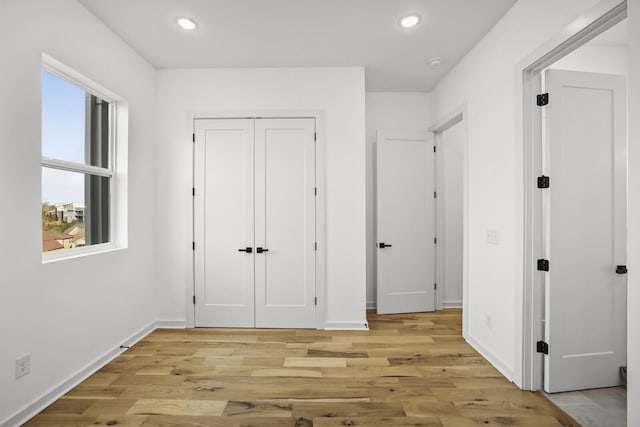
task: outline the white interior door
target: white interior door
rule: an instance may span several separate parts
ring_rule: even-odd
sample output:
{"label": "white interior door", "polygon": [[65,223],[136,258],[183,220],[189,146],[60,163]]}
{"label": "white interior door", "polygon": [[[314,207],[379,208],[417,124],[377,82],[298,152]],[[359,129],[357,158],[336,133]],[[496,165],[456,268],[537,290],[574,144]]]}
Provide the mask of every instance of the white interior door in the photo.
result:
{"label": "white interior door", "polygon": [[549,347],[545,360],[544,387],[547,392],[554,392],[621,385],[619,368],[626,365],[626,274],[616,274],[616,265],[626,265],[626,94],[624,77],[589,73],[549,70],[545,74],[549,103],[546,107],[545,170],[550,178],[550,188],[543,190],[543,203],[546,221],[546,257],[549,261],[549,271],[545,273],[545,339]]}
{"label": "white interior door", "polygon": [[307,328],[315,326],[315,143],[315,119],[256,119],[255,138],[256,143],[255,186],[256,218],[256,327],[292,327]]}
{"label": "white interior door", "polygon": [[194,230],[197,247],[195,253],[195,325],[214,327],[254,327],[254,166],[254,121],[250,119],[232,119],[224,120],[212,119],[208,120],[196,120],[195,131],[195,186],[198,192],[194,200]]}
{"label": "white interior door", "polygon": [[434,277],[435,260],[434,241],[434,166],[433,146],[427,143],[426,132],[396,131],[379,131],[377,142],[377,262],[378,269],[377,288],[377,311],[382,314],[393,313],[433,311],[435,306]]}

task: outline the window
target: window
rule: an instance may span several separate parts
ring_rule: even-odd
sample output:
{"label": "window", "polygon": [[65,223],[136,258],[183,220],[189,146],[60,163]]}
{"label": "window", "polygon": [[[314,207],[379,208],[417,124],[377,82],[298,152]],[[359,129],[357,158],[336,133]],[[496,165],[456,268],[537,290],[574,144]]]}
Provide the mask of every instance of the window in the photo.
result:
{"label": "window", "polygon": [[99,94],[88,85],[79,83],[65,73],[45,63],[42,75],[42,249],[45,257],[54,252],[77,253],[79,248],[112,243],[112,216],[115,162],[114,152],[116,103]]}

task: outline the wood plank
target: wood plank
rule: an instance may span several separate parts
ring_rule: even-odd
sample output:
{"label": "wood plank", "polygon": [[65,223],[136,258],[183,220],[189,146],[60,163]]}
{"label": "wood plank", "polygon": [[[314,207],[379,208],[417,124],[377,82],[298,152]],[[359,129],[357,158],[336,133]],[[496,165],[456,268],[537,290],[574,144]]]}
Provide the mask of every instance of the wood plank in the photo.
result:
{"label": "wood plank", "polygon": [[222,415],[227,403],[226,401],[187,400],[167,399],[139,399],[132,407],[124,413],[131,415]]}
{"label": "wood plank", "polygon": [[347,366],[346,359],[342,358],[324,357],[287,357],[284,361],[284,367],[336,367],[343,368]]}
{"label": "wood plank", "polygon": [[251,416],[274,417],[292,417],[292,408],[291,404],[287,403],[260,402],[258,401],[251,402],[247,401],[230,401],[225,408],[222,416]]}
{"label": "wood plank", "polygon": [[341,427],[345,426],[368,427],[378,427],[382,426],[389,427],[444,427],[439,418],[435,417],[380,417],[336,417],[334,418],[314,418],[314,427]]}
{"label": "wood plank", "polygon": [[356,417],[360,416],[377,417],[404,417],[405,413],[401,404],[393,402],[379,402],[333,403],[330,405],[323,403],[293,403],[293,417],[314,418],[314,424],[317,418],[330,417],[328,418],[339,417]]}

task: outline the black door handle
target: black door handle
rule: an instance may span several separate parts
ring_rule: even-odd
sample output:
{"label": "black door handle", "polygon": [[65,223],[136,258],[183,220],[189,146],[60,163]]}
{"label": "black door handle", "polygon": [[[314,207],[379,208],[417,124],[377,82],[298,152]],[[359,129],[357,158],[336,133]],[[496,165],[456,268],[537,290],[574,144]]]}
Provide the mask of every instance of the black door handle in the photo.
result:
{"label": "black door handle", "polygon": [[379,248],[393,247],[391,246],[393,245],[389,244],[383,243],[379,243]]}
{"label": "black door handle", "polygon": [[268,252],[269,250],[267,248],[257,247],[256,250],[257,254],[258,253]]}
{"label": "black door handle", "polygon": [[252,247],[247,247],[244,249],[239,249],[237,250],[241,252],[252,253]]}
{"label": "black door handle", "polygon": [[627,274],[628,271],[626,265],[618,265],[616,268],[616,273],[619,274]]}

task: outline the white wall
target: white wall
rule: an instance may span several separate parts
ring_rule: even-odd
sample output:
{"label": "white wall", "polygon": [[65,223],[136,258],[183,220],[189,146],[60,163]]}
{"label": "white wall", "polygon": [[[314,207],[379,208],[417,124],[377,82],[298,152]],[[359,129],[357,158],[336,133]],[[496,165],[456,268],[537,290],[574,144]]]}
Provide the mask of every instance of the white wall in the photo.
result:
{"label": "white wall", "polygon": [[[516,65],[541,45],[557,35],[565,26],[580,14],[594,6],[598,0],[519,0],[503,18],[460,62],[431,92],[434,116],[439,119],[466,102],[468,107],[469,185],[469,272],[468,303],[469,328],[466,338],[508,377],[521,383],[518,336],[523,332],[515,327],[522,324],[522,299],[517,290],[523,286],[522,209],[523,198],[521,184],[522,159],[516,157],[518,150],[514,143],[521,129],[516,129],[516,90],[520,90],[516,80]],[[486,241],[487,229],[500,231],[500,245],[489,245]]]}
{"label": "white wall", "polygon": [[636,308],[640,306],[640,0],[629,0],[629,74],[628,78],[629,90],[629,146],[628,227],[628,263],[629,267],[628,288],[628,374],[627,401],[632,403],[627,406],[627,426],[634,426],[640,425],[640,396],[640,311]]}
{"label": "white wall", "polygon": [[464,220],[463,203],[463,153],[465,142],[465,125],[461,122],[442,132],[442,175],[444,179],[441,190],[444,196],[438,200],[444,203],[444,236],[438,236],[438,242],[442,241],[445,253],[444,278],[444,307],[462,307],[463,269],[463,224]]}
{"label": "white wall", "polygon": [[367,238],[366,252],[367,270],[367,307],[374,308],[376,303],[376,288],[377,284],[376,275],[376,202],[375,171],[376,159],[376,136],[378,130],[422,130],[426,131],[432,120],[429,94],[420,92],[366,92],[366,156]]}
{"label": "white wall", "polygon": [[627,76],[628,70],[628,48],[625,46],[596,46],[584,45],[556,62],[548,68],[575,71],[581,71],[597,73],[614,74]]}
{"label": "white wall", "polygon": [[[154,264],[155,230],[154,161],[155,72],[145,61],[74,0],[1,0],[0,5],[0,92],[0,185],[2,237],[0,247],[0,424],[105,354],[116,351],[129,338],[155,321],[157,308]],[[129,102],[129,230],[128,249],[42,265],[41,249],[41,96],[42,51],[123,97]],[[16,357],[31,353],[31,373],[19,380],[14,380],[14,364]]]}
{"label": "white wall", "polygon": [[326,196],[326,248],[327,258],[326,281],[326,317],[328,327],[363,327],[365,320],[366,265],[365,256],[365,183],[364,70],[360,68],[290,68],[286,69],[227,69],[163,70],[158,72],[158,133],[157,148],[159,202],[158,217],[158,232],[168,244],[163,244],[158,248],[163,290],[162,314],[165,318],[189,321],[191,310],[186,301],[193,287],[190,262],[191,231],[190,227],[191,149],[191,128],[188,115],[215,116],[217,112],[234,112],[245,114],[305,110],[321,110],[324,117],[318,129],[319,138],[325,142],[326,165],[326,186],[318,185]]}

